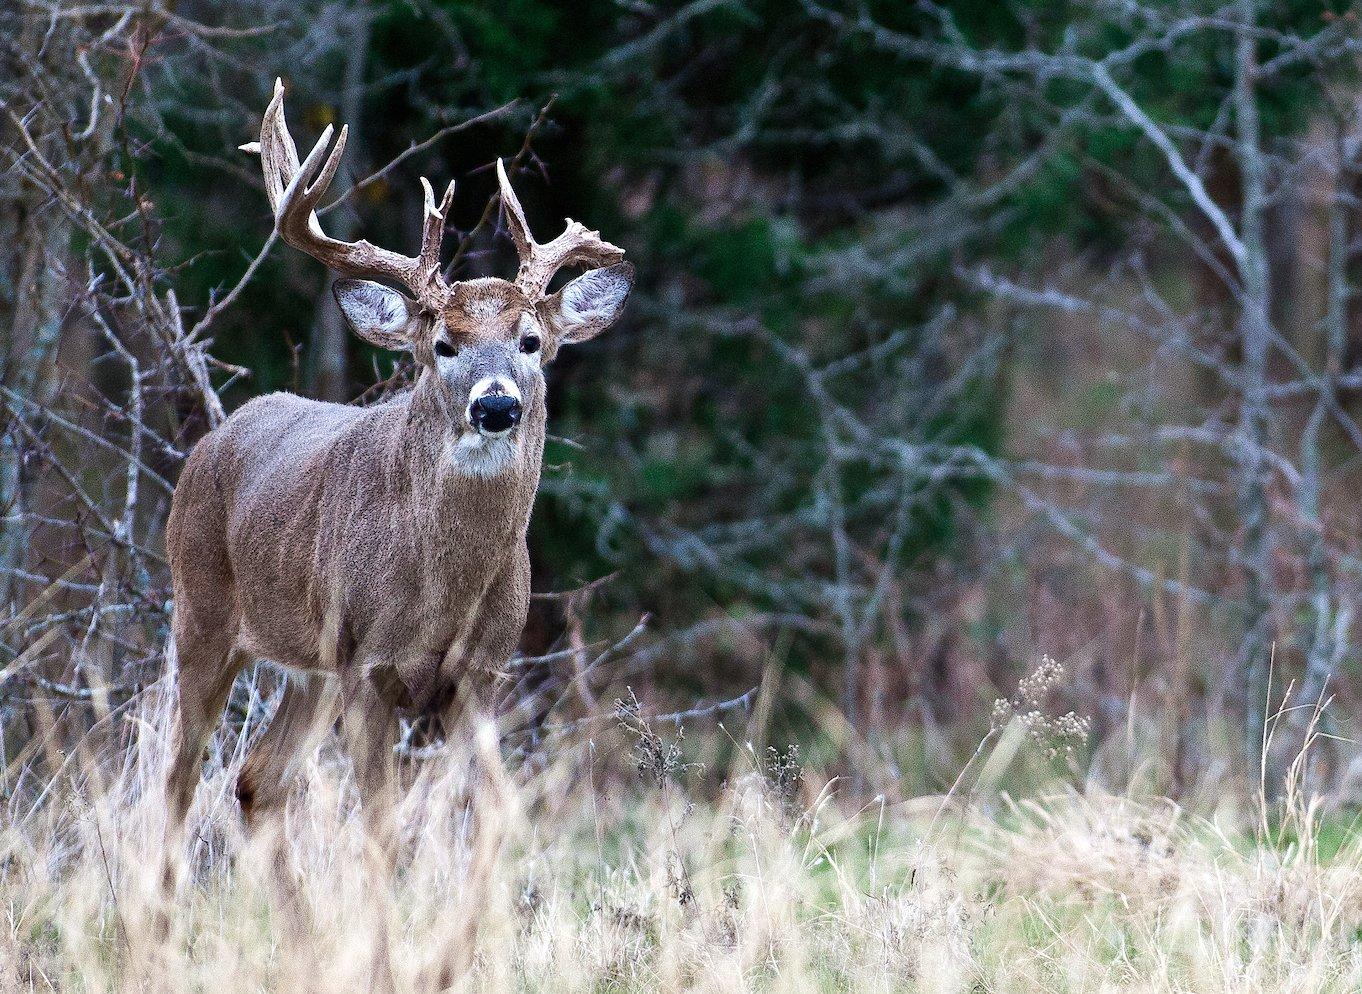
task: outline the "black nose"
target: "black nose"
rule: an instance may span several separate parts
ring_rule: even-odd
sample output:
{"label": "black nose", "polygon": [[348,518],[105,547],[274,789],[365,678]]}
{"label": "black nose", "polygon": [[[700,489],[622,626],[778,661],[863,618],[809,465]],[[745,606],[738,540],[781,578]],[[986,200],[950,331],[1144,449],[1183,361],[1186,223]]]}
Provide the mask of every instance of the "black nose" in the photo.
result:
{"label": "black nose", "polygon": [[473,425],[480,430],[490,433],[504,432],[517,424],[521,415],[521,403],[509,394],[498,393],[484,395],[473,401],[470,407],[470,414]]}

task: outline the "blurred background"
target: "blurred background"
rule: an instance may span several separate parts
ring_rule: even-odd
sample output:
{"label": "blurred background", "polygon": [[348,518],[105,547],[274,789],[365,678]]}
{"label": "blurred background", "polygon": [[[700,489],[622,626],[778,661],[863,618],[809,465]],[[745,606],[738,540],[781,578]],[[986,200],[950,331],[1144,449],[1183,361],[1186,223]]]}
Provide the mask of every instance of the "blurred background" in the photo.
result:
{"label": "blurred background", "polygon": [[[306,149],[327,123],[349,124],[351,141],[322,221],[330,234],[411,252],[419,242],[420,176],[459,186],[445,242],[452,276],[511,275],[515,257],[495,200],[494,160],[503,156],[540,239],[577,217],[626,249],[640,280],[622,323],[550,367],[550,443],[530,537],[536,599],[511,688],[508,743],[524,751],[562,740],[632,689],[651,707],[717,718],[761,707],[773,741],[796,741],[829,767],[907,794],[946,787],[999,716],[1032,707],[1021,679],[1050,656],[1047,707],[1069,714],[1068,747],[1050,757],[1103,784],[1140,780],[1163,794],[1279,781],[1311,725],[1324,733],[1307,771],[1314,786],[1351,799],[1362,786],[1350,739],[1358,702],[1359,495],[1362,491],[1361,48],[1357,3],[907,2],[868,0],[621,0],[570,5],[528,0],[245,0],[87,4],[11,0],[0,11],[0,719],[6,769],[17,769],[39,732],[77,738],[162,676],[170,605],[162,532],[172,486],[189,448],[226,413],[264,391],[365,403],[407,383],[410,364],[347,333],[320,264],[276,242],[256,159],[236,149],[255,137],[276,76],[284,78],[292,134]],[[254,674],[232,700],[238,720],[269,695]]]}

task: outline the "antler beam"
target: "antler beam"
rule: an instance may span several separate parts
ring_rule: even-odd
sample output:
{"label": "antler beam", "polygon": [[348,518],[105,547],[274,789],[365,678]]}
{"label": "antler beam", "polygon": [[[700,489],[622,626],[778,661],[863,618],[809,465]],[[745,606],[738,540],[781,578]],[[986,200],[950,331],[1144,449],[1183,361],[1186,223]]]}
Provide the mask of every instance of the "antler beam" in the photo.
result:
{"label": "antler beam", "polygon": [[297,150],[286,123],[283,106],[284,88],[281,80],[276,79],[274,95],[263,117],[259,142],[241,146],[244,151],[259,153],[267,193],[280,237],[288,244],[316,258],[333,271],[352,277],[387,279],[404,285],[427,310],[438,310],[450,292],[440,273],[440,253],[446,215],[455,192],[452,181],[437,206],[429,181],[421,177],[424,194],[424,218],[421,250],[416,257],[401,255],[363,240],[347,242],[332,238],[324,233],[315,210],[337,171],[347,141],[348,127],[343,126],[332,150],[327,154],[334,128],[328,124],[310,154],[300,164]]}
{"label": "antler beam", "polygon": [[515,282],[531,300],[541,299],[557,270],[568,265],[584,265],[598,268],[620,262],[624,256],[624,250],[600,238],[599,232],[588,229],[581,223],[568,219],[565,232],[546,244],[538,244],[532,237],[521,206],[512,188],[503,163],[499,158],[497,165],[501,199],[506,213],[507,224],[518,251],[521,262]]}

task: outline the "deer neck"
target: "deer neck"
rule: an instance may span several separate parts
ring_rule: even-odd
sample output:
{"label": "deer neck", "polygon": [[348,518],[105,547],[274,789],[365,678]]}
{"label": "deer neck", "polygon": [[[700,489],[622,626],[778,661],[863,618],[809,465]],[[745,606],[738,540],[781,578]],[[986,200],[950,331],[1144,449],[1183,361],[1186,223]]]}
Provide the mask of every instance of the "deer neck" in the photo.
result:
{"label": "deer neck", "polygon": [[478,437],[468,429],[462,405],[448,397],[437,378],[424,371],[409,396],[405,430],[401,432],[402,474],[409,478],[414,504],[427,512],[437,545],[442,535],[457,543],[473,532],[501,539],[523,540],[538,484],[545,436],[545,412],[543,402],[530,405],[518,429],[506,439],[506,452],[489,454],[481,451]]}

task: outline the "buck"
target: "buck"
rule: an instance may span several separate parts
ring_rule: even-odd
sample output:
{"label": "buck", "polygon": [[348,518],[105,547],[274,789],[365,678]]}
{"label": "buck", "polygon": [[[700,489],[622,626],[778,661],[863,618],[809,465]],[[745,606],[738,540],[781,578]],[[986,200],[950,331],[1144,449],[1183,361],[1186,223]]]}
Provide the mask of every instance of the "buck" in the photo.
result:
{"label": "buck", "polygon": [[[248,402],[194,447],[175,490],[166,535],[174,588],[173,638],[178,664],[177,716],[167,786],[168,840],[181,829],[197,787],[204,744],[220,718],[234,678],[254,656],[324,679],[289,680],[274,719],[239,773],[236,792],[248,825],[281,806],[309,730],[333,722],[338,689],[341,720],[365,809],[385,807],[396,716],[449,706],[463,678],[502,666],[514,651],[526,618],[530,576],[526,532],[539,480],[546,419],[544,367],[562,346],[582,342],[604,331],[618,316],[632,287],[633,271],[618,248],[576,222],[548,244],[535,243],[501,162],[497,164],[502,207],[520,259],[514,282],[489,277],[449,283],[441,276],[441,241],[454,189],[452,182],[438,204],[424,177],[424,219],[420,254],[407,257],[366,242],[342,242],[324,234],[314,210],[338,168],[347,138],[343,127],[332,151],[329,125],[301,165],[284,117],[283,86],[278,80],[256,144],[266,188],[280,238],[341,274],[333,295],[355,333],[377,347],[410,352],[420,370],[410,391],[368,407],[323,403],[280,392]],[[595,267],[549,294],[555,272],[569,265]]]}

